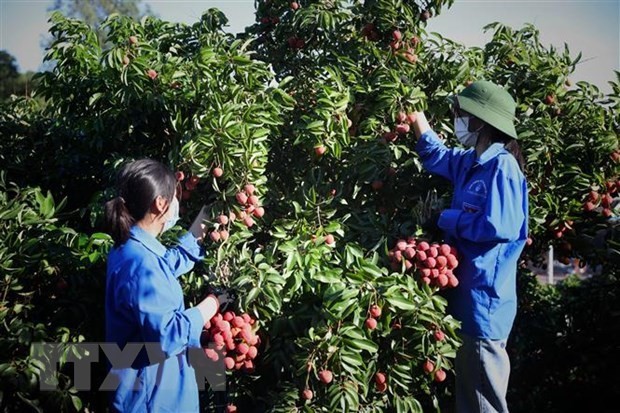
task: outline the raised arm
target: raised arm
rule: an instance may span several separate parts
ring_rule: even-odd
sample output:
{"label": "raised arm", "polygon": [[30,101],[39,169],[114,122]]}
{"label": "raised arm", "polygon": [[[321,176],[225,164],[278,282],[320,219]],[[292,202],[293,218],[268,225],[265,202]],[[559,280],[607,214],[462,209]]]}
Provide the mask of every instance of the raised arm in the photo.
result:
{"label": "raised arm", "polygon": [[181,237],[177,245],[167,250],[165,258],[173,273],[177,278],[191,270],[196,262],[200,260],[204,257],[204,252],[200,245],[204,239],[206,227],[204,223],[207,215],[206,209],[204,206],[196,217],[189,229],[189,232]]}
{"label": "raised arm", "polygon": [[414,132],[417,138],[416,151],[419,155],[423,163],[424,168],[431,173],[440,175],[454,183],[457,168],[462,158],[466,152],[461,149],[451,149],[445,146],[434,131],[431,128],[423,112],[416,112],[416,120],[413,125]]}

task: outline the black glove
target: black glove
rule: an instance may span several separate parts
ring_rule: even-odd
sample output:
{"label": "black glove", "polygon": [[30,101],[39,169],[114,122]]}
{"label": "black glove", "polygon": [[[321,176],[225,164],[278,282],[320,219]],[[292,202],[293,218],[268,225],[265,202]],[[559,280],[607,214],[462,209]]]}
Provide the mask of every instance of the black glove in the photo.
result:
{"label": "black glove", "polygon": [[442,238],[442,230],[438,227],[438,223],[442,210],[433,210],[429,218],[421,225],[424,231],[433,239],[438,238],[436,239]]}
{"label": "black glove", "polygon": [[214,286],[210,285],[208,289],[208,294],[212,294],[218,299],[220,312],[225,312],[230,305],[236,301],[237,297],[237,293],[232,289],[222,286]]}
{"label": "black glove", "polygon": [[439,229],[438,226],[438,222],[442,211],[440,210],[433,210],[430,216],[429,217],[422,225],[423,228],[430,231],[435,231]]}

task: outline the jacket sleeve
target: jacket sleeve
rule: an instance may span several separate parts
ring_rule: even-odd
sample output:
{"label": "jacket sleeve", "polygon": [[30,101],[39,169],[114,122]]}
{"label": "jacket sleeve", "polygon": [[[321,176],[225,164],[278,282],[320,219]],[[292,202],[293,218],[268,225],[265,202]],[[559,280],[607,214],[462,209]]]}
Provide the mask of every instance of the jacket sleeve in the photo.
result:
{"label": "jacket sleeve", "polygon": [[179,310],[179,303],[178,290],[171,288],[170,282],[158,267],[156,263],[145,260],[137,267],[135,281],[136,285],[133,297],[133,307],[138,319],[143,340],[147,343],[154,343],[166,358],[178,354],[188,348],[200,348],[200,336],[205,322],[198,308],[194,307],[184,310]]}
{"label": "jacket sleeve", "polygon": [[192,234],[188,232],[179,238],[179,243],[175,246],[167,250],[164,258],[176,278],[190,271],[194,267],[195,263],[204,257],[204,253],[197,240]]}
{"label": "jacket sleeve", "polygon": [[439,175],[453,182],[454,182],[460,160],[466,151],[456,148],[451,149],[445,146],[434,131],[430,130],[420,136],[416,145],[416,151],[419,155],[423,163],[424,168],[431,173]]}
{"label": "jacket sleeve", "polygon": [[524,180],[517,177],[507,177],[505,172],[498,168],[490,184],[485,209],[474,213],[456,209],[447,209],[441,213],[438,223],[439,227],[452,236],[475,242],[508,242],[520,239],[523,226],[527,212],[523,210],[527,204],[524,199],[527,193]]}

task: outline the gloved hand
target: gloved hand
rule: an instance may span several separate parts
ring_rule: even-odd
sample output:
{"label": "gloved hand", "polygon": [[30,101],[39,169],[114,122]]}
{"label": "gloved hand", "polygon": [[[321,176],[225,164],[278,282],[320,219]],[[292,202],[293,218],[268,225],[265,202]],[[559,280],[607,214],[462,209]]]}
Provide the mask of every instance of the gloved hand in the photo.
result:
{"label": "gloved hand", "polygon": [[436,231],[438,228],[438,221],[441,214],[441,210],[432,210],[431,214],[422,225],[423,228],[428,231]]}
{"label": "gloved hand", "polygon": [[210,285],[208,289],[208,294],[212,294],[217,298],[220,305],[218,310],[221,312],[225,312],[228,307],[237,299],[237,293],[233,290],[223,286],[214,286]]}
{"label": "gloved hand", "polygon": [[208,218],[209,210],[207,206],[203,206],[202,208],[195,218],[188,231],[193,234],[196,239],[201,242],[204,240],[207,228],[204,222]]}
{"label": "gloved hand", "polygon": [[202,317],[205,324],[217,313],[219,305],[218,301],[216,296],[210,293],[206,298],[196,305],[196,307],[200,312]]}
{"label": "gloved hand", "polygon": [[442,230],[438,227],[438,223],[442,210],[432,210],[431,214],[425,222],[421,224],[422,227],[429,237],[433,238],[442,238]]}

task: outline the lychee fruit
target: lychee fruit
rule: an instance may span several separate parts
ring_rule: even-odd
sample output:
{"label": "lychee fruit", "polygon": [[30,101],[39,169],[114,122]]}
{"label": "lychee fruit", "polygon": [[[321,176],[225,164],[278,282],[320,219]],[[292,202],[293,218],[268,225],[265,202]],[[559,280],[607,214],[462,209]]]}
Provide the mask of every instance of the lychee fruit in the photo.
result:
{"label": "lychee fruit", "polygon": [[331,371],[327,370],[321,370],[318,374],[319,378],[323,383],[327,384],[331,383],[333,379],[333,375]]}

